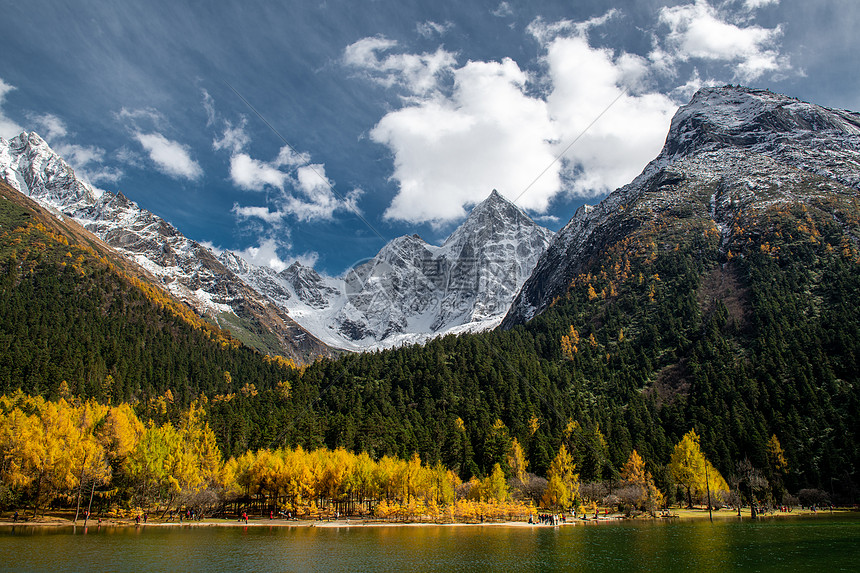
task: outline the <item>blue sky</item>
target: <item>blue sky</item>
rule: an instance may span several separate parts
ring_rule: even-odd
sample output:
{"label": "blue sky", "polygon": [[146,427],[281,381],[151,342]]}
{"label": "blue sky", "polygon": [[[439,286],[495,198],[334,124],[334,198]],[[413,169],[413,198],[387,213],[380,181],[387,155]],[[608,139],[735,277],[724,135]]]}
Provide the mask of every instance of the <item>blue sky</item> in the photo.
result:
{"label": "blue sky", "polygon": [[22,130],[36,130],[96,187],[122,192],[199,242],[243,253],[248,259],[280,269],[297,259],[333,276],[378,251],[388,239],[411,232],[438,244],[460,223],[469,209],[496,188],[554,231],[567,222],[578,205],[595,202],[636,175],[661,147],[673,112],[701,85],[735,83],[765,88],[831,107],[860,110],[860,76],[856,56],[860,3],[850,0],[455,1],[411,2],[401,0],[293,2],[148,1],[144,2],[0,2],[0,136],[10,138]]}

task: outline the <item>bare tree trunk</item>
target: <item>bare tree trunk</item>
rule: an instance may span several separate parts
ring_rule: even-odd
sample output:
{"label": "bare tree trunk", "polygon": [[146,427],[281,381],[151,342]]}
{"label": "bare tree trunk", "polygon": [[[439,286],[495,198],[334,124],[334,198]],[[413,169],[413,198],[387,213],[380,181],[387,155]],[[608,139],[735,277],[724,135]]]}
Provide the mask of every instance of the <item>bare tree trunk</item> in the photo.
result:
{"label": "bare tree trunk", "polygon": [[710,490],[709,485],[709,478],[707,464],[705,468],[706,478],[706,484],[708,500],[708,506],[710,521],[713,521],[712,515],[711,502]]}
{"label": "bare tree trunk", "polygon": [[83,485],[84,481],[83,477],[84,475],[84,471],[87,459],[88,456],[84,458],[79,476],[79,485],[77,499],[77,504],[75,517],[73,523],[76,524],[79,516]]}
{"label": "bare tree trunk", "polygon": [[95,479],[94,478],[92,485],[91,493],[88,506],[87,513],[85,517],[85,524],[87,523],[88,519],[91,514],[91,509],[93,497],[94,495],[94,491],[96,483]]}

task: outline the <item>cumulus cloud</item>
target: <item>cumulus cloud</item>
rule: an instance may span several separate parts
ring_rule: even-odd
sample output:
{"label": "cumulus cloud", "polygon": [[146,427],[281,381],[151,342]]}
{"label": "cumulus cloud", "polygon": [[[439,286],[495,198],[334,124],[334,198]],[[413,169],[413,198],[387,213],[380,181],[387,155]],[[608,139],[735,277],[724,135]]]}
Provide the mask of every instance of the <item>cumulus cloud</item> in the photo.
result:
{"label": "cumulus cloud", "polygon": [[17,88],[8,84],[0,77],[0,136],[8,139],[19,135],[24,129],[14,121],[6,116],[2,109],[6,94]]}
{"label": "cumulus cloud", "polygon": [[159,170],[171,177],[179,179],[197,180],[202,177],[203,171],[199,164],[191,157],[189,147],[178,142],[168,139],[160,133],[153,132],[149,133],[135,132],[134,137],[148,153],[149,157]]}
{"label": "cumulus cloud", "polygon": [[[246,206],[235,204],[232,211],[241,220],[257,220],[273,226],[279,226],[288,215],[301,221],[330,220],[338,210],[359,213],[357,202],[362,192],[356,189],[342,196],[335,192],[333,182],[327,178],[324,164],[312,164],[308,153],[300,153],[287,144],[283,146],[274,159],[267,161],[252,157],[246,150],[251,141],[247,131],[247,121],[243,117],[237,126],[227,120],[222,120],[222,133],[213,140],[213,148],[217,151],[228,151],[230,155],[230,179],[235,186],[245,191],[266,192],[268,206]],[[213,101],[204,98],[204,103],[215,117]]]}
{"label": "cumulus cloud", "polygon": [[235,153],[231,156],[230,169],[231,179],[236,186],[247,191],[262,191],[269,187],[281,192],[270,199],[276,208],[272,211],[267,207],[234,207],[234,213],[245,218],[255,217],[272,224],[280,222],[286,215],[291,215],[302,221],[332,219],[336,211],[358,212],[357,201],[361,194],[360,190],[353,190],[340,198],[334,191],[334,184],[325,176],[325,167],[321,164],[303,164],[306,157],[285,146],[274,161],[267,162],[256,159],[244,152]]}
{"label": "cumulus cloud", "polygon": [[[524,69],[515,60],[457,62],[457,55],[439,48],[435,53],[406,54],[397,43],[382,36],[361,39],[345,49],[343,63],[402,95],[401,106],[386,113],[369,133],[371,139],[389,148],[393,158],[392,179],[399,187],[385,214],[386,218],[439,225],[462,218],[467,207],[483,200],[493,188],[539,216],[559,194],[587,197],[603,194],[629,182],[660,152],[674,111],[700,86],[716,83],[711,73],[719,68],[725,82],[733,78],[749,79],[790,68],[778,51],[781,28],[768,29],[748,24],[752,17],[747,10],[733,20],[703,0],[698,0],[656,13],[653,25],[664,37],[654,36],[654,50],[644,55],[605,48],[590,39],[594,31],[624,16],[615,9],[584,21],[533,21],[527,29],[542,49],[538,69]],[[710,66],[704,80],[699,74],[696,63]],[[762,0],[745,3],[749,10],[767,4]],[[500,14],[511,8],[502,2]]]}
{"label": "cumulus cloud", "polygon": [[573,36],[557,36],[546,44],[546,63],[553,88],[546,99],[548,111],[562,143],[577,141],[564,156],[564,174],[567,190],[578,196],[589,196],[610,191],[629,182],[660,152],[672,116],[677,108],[676,103],[666,95],[645,89],[645,79],[650,72],[644,59],[631,54],[615,54],[611,51],[592,47],[585,36],[577,34]]}
{"label": "cumulus cloud", "polygon": [[231,211],[241,219],[247,219],[256,218],[271,224],[277,224],[284,218],[285,214],[283,211],[271,211],[268,207],[256,206],[240,206],[237,202]]}
{"label": "cumulus cloud", "polygon": [[290,175],[282,171],[275,165],[251,158],[247,153],[240,152],[232,155],[230,161],[230,176],[233,183],[239,188],[250,191],[260,191],[267,185],[282,190]]}
{"label": "cumulus cloud", "polygon": [[[441,223],[462,218],[465,206],[479,202],[495,187],[511,198],[526,186],[531,178],[553,160],[553,148],[548,140],[557,137],[544,102],[525,94],[527,76],[512,59],[506,59],[501,62],[470,62],[456,70],[453,95],[448,98],[436,95],[388,114],[369,133],[373,140],[389,147],[394,153],[394,178],[399,182],[399,191],[384,215],[389,218],[415,222],[427,221]],[[558,172],[546,176],[524,200],[523,205],[539,210],[546,209],[548,198],[559,188]]]}
{"label": "cumulus cloud", "polygon": [[[735,78],[746,83],[757,80],[767,73],[788,72],[791,68],[789,60],[780,54],[777,47],[782,34],[781,27],[769,28],[732,22],[729,14],[724,15],[705,0],[696,0],[696,3],[662,8],[659,14],[659,22],[668,28],[668,33],[651,54],[650,58],[668,72],[674,72],[677,62],[696,60],[731,62],[736,65]],[[767,2],[758,1],[745,4],[750,8],[760,7]]]}

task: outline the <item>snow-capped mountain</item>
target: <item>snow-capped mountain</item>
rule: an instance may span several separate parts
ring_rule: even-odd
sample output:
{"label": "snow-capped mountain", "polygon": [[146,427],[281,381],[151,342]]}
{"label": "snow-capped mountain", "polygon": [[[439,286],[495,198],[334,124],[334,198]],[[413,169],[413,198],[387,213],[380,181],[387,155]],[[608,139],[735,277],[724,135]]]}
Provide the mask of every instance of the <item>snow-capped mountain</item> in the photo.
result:
{"label": "snow-capped mountain", "polygon": [[[35,133],[25,133],[9,140],[0,138],[0,178],[56,215],[71,217],[116,250],[145,269],[159,281],[163,287],[178,298],[233,332],[234,336],[263,351],[285,355],[303,362],[328,353],[328,349],[296,324],[276,305],[250,288],[223,264],[205,247],[181,234],[176,228],[152,213],[141,208],[120,193],[102,192],[77,178],[72,168]],[[260,336],[260,332],[269,332],[271,336]]]}
{"label": "snow-capped mountain", "polygon": [[520,209],[494,191],[487,199],[475,207],[465,222],[440,246],[430,245],[416,235],[399,237],[386,244],[375,257],[352,268],[341,278],[322,277],[312,269],[296,263],[280,273],[266,268],[253,267],[233,253],[223,253],[221,262],[274,302],[286,309],[294,320],[329,345],[350,350],[383,348],[423,341],[442,334],[491,329],[498,325],[518,290],[551,240],[553,233],[530,220]]}
{"label": "snow-capped mountain", "polygon": [[741,213],[766,209],[775,205],[812,201],[834,193],[856,197],[860,188],[860,114],[851,111],[833,110],[763,90],[728,86],[702,89],[675,114],[662,152],[630,184],[618,189],[596,206],[582,206],[555,238],[516,297],[501,326],[505,328],[528,321],[566,293],[571,281],[602,249],[625,238],[641,226],[667,216],[710,217],[721,234],[721,245],[728,252],[732,244],[734,224]]}
{"label": "snow-capped mountain", "polygon": [[24,133],[7,141],[0,138],[0,176],[12,186],[61,217],[70,216],[117,251],[149,272],[164,288],[247,343],[263,351],[283,354],[304,361],[329,353],[323,343],[339,348],[357,351],[423,341],[445,333],[484,330],[497,326],[518,290],[549,243],[553,233],[531,221],[522,211],[494,191],[441,246],[429,245],[417,236],[404,236],[391,241],[375,257],[353,268],[342,278],[324,277],[297,262],[279,273],[270,268],[253,266],[234,253],[225,252],[216,257],[208,248],[186,237],[163,219],[143,209],[120,193],[102,192],[76,177],[72,168],[35,133]]}

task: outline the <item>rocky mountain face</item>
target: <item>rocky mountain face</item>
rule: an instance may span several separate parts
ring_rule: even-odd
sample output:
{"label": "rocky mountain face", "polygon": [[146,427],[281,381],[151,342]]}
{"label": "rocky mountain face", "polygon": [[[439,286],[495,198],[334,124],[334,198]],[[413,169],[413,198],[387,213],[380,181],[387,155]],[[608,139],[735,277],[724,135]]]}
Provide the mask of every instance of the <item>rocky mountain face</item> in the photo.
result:
{"label": "rocky mountain face", "polygon": [[8,141],[0,139],[0,178],[60,217],[69,216],[124,256],[144,268],[162,287],[248,344],[264,352],[286,355],[303,363],[330,352],[327,346],[356,351],[389,347],[416,342],[447,333],[485,330],[497,327],[511,302],[554,234],[530,220],[521,210],[494,191],[441,246],[430,245],[415,235],[393,239],[376,256],[349,270],[343,278],[324,277],[297,262],[281,272],[265,267],[256,267],[229,251],[217,256],[154,214],[139,207],[121,193],[101,192],[76,177],[72,169],[35,133],[24,133]]}
{"label": "rocky mountain face", "polygon": [[255,291],[224,265],[205,247],[187,238],[166,221],[140,207],[120,193],[101,192],[76,177],[74,171],[35,133],[26,132],[8,141],[0,138],[0,179],[60,217],[71,217],[121,254],[144,268],[168,291],[203,315],[229,330],[244,342],[264,352],[284,355],[303,363],[330,352],[328,348],[299,326],[275,303]]}
{"label": "rocky mountain face", "polygon": [[256,289],[287,310],[298,323],[329,345],[350,350],[376,349],[423,341],[442,334],[491,329],[498,325],[518,290],[549,243],[553,233],[530,220],[520,209],[494,191],[487,199],[475,207],[465,222],[440,246],[430,245],[416,235],[399,237],[386,244],[376,256],[352,268],[341,278],[322,277],[312,269],[296,263],[280,273],[251,266],[231,253],[222,254],[221,261]]}
{"label": "rocky mountain face", "polygon": [[583,206],[556,236],[515,299],[501,326],[507,328],[526,322],[552,305],[554,301],[566,294],[574,278],[586,271],[606,249],[623,241],[645,226],[671,225],[670,221],[693,217],[708,220],[720,237],[720,249],[727,256],[742,249],[738,242],[747,237],[743,222],[756,218],[756,214],[782,206],[820,204],[840,195],[853,201],[860,189],[860,114],[821,107],[767,91],[730,86],[702,89],[675,114],[662,153],[631,183],[613,192],[597,206]]}

